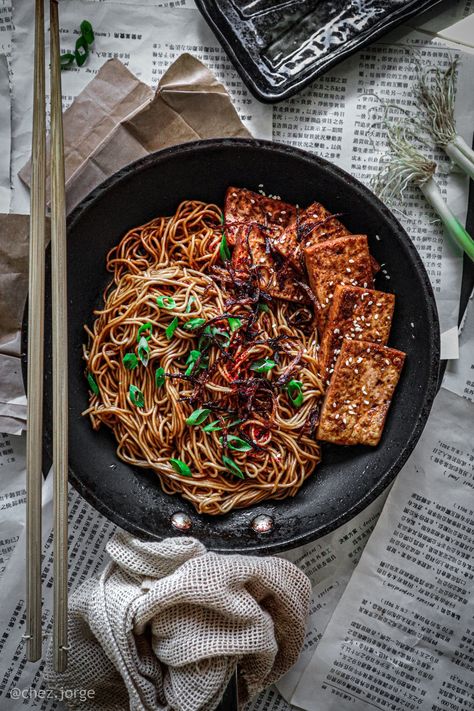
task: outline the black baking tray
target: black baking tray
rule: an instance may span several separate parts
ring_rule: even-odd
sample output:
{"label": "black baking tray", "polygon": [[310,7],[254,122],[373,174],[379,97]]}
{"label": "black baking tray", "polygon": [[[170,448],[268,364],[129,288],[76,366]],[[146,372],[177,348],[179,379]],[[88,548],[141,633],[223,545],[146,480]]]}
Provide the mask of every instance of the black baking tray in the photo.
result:
{"label": "black baking tray", "polygon": [[289,98],[331,67],[357,50],[372,42],[407,19],[438,4],[442,0],[196,0],[196,5],[219,40],[247,86],[255,97],[264,102],[273,103]]}

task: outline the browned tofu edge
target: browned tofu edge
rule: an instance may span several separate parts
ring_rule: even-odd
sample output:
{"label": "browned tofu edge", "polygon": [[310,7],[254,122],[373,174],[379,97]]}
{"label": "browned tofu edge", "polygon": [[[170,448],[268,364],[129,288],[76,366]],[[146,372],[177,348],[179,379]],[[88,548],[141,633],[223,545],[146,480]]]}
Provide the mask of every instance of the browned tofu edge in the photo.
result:
{"label": "browned tofu edge", "polygon": [[[337,360],[335,370],[323,402],[316,438],[320,440],[342,445],[364,444],[374,446],[378,444],[382,435],[389,407],[407,355],[399,350],[366,341],[345,341]],[[375,392],[367,390],[368,384],[359,380],[358,373],[360,366],[358,358],[369,358],[381,379],[391,364],[396,370],[396,379],[385,388],[385,396],[382,401],[371,405]],[[345,416],[355,419],[354,427],[347,434]],[[356,378],[357,398],[351,397],[351,387],[354,383]],[[354,415],[349,408],[362,409],[362,403],[364,408],[363,412]],[[371,424],[374,431],[371,435]],[[347,404],[348,397],[351,402]]]}

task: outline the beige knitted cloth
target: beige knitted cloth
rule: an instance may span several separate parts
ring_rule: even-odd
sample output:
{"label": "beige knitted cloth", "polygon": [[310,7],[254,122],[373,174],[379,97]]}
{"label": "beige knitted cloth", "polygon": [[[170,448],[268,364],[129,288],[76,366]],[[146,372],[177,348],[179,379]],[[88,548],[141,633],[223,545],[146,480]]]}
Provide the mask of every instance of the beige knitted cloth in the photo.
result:
{"label": "beige knitted cloth", "polygon": [[87,580],[71,597],[69,608],[69,662],[66,674],[56,674],[52,669],[52,649],[48,653],[45,675],[47,685],[57,689],[93,689],[95,698],[67,702],[69,707],[93,711],[212,711],[217,705],[238,663],[240,698],[244,702],[285,673],[297,660],[305,633],[305,622],[311,595],[310,581],[295,565],[281,558],[217,554],[209,552],[196,539],[179,537],[149,544],[120,531],[109,543],[107,549],[112,560],[98,579]]}

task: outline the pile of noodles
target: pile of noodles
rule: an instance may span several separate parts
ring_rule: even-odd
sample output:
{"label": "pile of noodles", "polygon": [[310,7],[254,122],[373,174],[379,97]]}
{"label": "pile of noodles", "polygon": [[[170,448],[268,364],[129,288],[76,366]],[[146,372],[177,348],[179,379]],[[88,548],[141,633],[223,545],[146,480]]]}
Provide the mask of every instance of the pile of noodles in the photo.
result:
{"label": "pile of noodles", "polygon": [[[218,207],[195,201],[182,202],[173,218],[161,217],[130,231],[108,255],[107,266],[114,276],[104,295],[104,307],[98,311],[84,351],[88,375],[94,378],[96,395],[91,392],[88,413],[96,430],[103,422],[116,436],[118,456],[129,464],[155,470],[166,493],[178,493],[193,503],[199,513],[220,514],[267,499],[279,499],[294,495],[320,459],[320,449],[313,436],[322,389],[317,367],[316,333],[309,308],[267,298],[263,308],[250,299],[236,299],[228,280],[215,276],[226,272],[219,253],[222,231],[222,213]],[[212,322],[213,328],[228,335],[218,343],[211,341],[198,368],[189,375],[189,353],[202,347],[203,327],[187,331],[184,324],[198,317]],[[149,360],[129,370],[122,361],[127,354],[137,354],[137,331],[143,324],[151,324],[147,331]],[[290,377],[299,380],[304,403],[295,408],[285,387]],[[211,413],[201,425],[186,425],[186,419],[198,408],[209,408]],[[249,368],[254,362],[268,357],[278,364],[267,372],[257,373]],[[236,451],[229,446],[230,434],[250,444],[250,451]],[[130,394],[131,384],[143,393],[143,406],[137,406]],[[180,459],[190,470],[186,476],[172,466],[169,459]],[[160,296],[172,296],[174,307],[162,309],[156,302]],[[228,317],[240,318],[241,327],[231,333]],[[169,339],[165,331],[176,317],[179,324]],[[203,426],[217,420],[221,429],[205,432]],[[164,384],[157,384],[156,372],[159,367],[165,370]],[[229,469],[227,456],[238,467]]]}

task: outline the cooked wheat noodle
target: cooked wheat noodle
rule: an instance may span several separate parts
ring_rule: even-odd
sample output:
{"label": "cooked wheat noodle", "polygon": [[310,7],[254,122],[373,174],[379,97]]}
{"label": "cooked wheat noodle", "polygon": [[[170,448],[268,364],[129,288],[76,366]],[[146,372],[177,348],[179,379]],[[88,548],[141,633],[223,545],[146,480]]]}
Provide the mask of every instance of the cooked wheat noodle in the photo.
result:
{"label": "cooked wheat noodle", "polygon": [[[114,275],[104,294],[104,306],[97,314],[84,350],[88,373],[93,375],[100,394],[91,393],[88,414],[95,430],[103,423],[112,430],[118,443],[117,456],[134,466],[152,469],[158,474],[165,493],[178,493],[193,503],[199,513],[221,514],[268,499],[281,499],[295,494],[320,460],[320,449],[311,431],[310,420],[315,418],[323,387],[317,371],[316,329],[307,321],[297,325],[303,308],[278,300],[269,302],[269,311],[260,311],[252,330],[246,338],[242,335],[255,311],[255,304],[227,302],[232,295],[213,273],[213,265],[222,266],[219,251],[222,229],[222,212],[217,206],[186,200],[171,218],[160,217],[130,231],[107,256],[107,267]],[[191,318],[214,319],[224,313],[240,319],[243,326],[231,335],[231,341],[220,348],[211,341],[200,386],[193,379],[183,379],[191,349],[198,350],[200,331],[187,331],[183,327]],[[137,353],[137,329],[147,322],[153,326],[148,342],[149,361],[145,368],[141,361],[131,371],[122,364],[126,353]],[[301,382],[304,400],[300,408],[293,405],[284,386],[274,384],[296,357],[291,377]],[[276,368],[258,375],[249,368],[256,360],[275,357],[274,343],[264,342],[280,336],[279,342]],[[200,426],[186,425],[186,419],[197,407],[211,407],[210,417]],[[225,442],[230,434],[251,443],[252,449],[246,452],[232,450]],[[171,458],[179,459],[190,467],[192,476],[183,476],[170,463]],[[128,389],[134,384],[143,394],[144,406],[135,405]],[[223,462],[223,455],[230,457],[246,478],[238,478]],[[160,296],[171,296],[176,304],[170,309],[161,309],[156,300]],[[224,430],[205,432],[202,426],[217,419]],[[156,386],[155,374],[159,366],[166,372],[164,385]],[[180,324],[168,340],[166,329],[176,316]],[[229,332],[227,317],[213,322],[215,328]],[[253,402],[249,393],[256,386]],[[241,418],[243,422],[228,426]]]}

